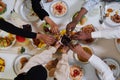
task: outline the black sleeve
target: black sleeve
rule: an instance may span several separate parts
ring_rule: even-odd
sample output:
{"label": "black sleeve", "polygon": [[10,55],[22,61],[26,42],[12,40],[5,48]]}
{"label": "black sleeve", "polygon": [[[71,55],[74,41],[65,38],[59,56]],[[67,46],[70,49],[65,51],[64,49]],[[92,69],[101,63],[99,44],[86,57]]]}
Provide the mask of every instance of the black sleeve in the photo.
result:
{"label": "black sleeve", "polygon": [[43,20],[45,16],[49,16],[49,14],[41,7],[40,2],[42,0],[31,0],[32,7],[33,11],[37,14],[40,19]]}
{"label": "black sleeve", "polygon": [[36,36],[37,34],[33,32],[28,31],[17,27],[8,22],[3,19],[0,19],[0,29],[1,29],[12,34],[18,35],[21,36],[29,38],[36,38]]}

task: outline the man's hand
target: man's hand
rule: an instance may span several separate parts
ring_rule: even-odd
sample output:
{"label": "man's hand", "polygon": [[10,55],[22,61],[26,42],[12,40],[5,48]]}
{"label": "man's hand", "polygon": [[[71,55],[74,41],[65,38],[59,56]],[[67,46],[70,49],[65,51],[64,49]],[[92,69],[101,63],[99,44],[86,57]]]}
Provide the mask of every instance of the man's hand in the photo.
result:
{"label": "man's hand", "polygon": [[67,35],[71,35],[70,34],[75,28],[77,23],[73,21],[71,22],[68,24],[67,23],[66,31]]}
{"label": "man's hand", "polygon": [[89,53],[85,52],[83,48],[82,49],[81,45],[77,44],[75,45],[70,46],[71,50],[79,56],[86,60],[90,60],[89,59],[91,56]]}
{"label": "man's hand", "polygon": [[84,40],[92,38],[91,35],[91,33],[87,33],[80,31],[71,36],[72,39],[77,40]]}

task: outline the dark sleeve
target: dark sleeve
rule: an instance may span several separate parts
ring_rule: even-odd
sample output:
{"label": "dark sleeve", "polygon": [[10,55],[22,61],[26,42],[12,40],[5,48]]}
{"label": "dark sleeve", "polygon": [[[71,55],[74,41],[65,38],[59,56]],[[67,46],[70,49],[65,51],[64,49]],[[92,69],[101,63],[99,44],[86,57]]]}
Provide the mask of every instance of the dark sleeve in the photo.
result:
{"label": "dark sleeve", "polygon": [[31,0],[32,7],[33,11],[37,14],[40,19],[43,20],[45,16],[49,16],[49,14],[41,7],[40,2],[42,0]]}
{"label": "dark sleeve", "polygon": [[25,30],[22,29],[15,26],[8,22],[3,19],[0,19],[0,29],[1,29],[12,34],[13,34],[25,37],[30,38],[36,38],[37,33],[36,35],[36,33]]}

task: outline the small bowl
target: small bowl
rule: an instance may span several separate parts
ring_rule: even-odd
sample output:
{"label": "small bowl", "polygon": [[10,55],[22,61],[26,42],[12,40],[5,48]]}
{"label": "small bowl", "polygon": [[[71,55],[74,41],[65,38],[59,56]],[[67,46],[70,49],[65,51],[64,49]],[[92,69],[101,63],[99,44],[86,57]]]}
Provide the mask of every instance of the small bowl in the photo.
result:
{"label": "small bowl", "polygon": [[65,16],[68,12],[68,6],[66,2],[64,1],[56,1],[52,3],[50,7],[50,11],[53,16],[57,17],[61,17]]}
{"label": "small bowl", "polygon": [[[87,63],[88,63],[88,60],[85,60],[80,57],[78,57],[78,56],[75,52],[73,55],[75,59],[76,60],[80,62]],[[93,54],[93,49],[91,47],[87,46],[82,46],[82,47],[85,51],[91,55]]]}

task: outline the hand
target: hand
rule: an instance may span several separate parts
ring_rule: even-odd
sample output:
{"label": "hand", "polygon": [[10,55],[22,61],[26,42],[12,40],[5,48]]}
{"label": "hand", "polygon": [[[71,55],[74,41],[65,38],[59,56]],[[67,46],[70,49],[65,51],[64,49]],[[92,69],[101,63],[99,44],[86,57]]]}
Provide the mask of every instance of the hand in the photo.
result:
{"label": "hand", "polygon": [[55,43],[56,41],[54,37],[50,35],[43,34],[39,34],[38,32],[37,37],[37,39],[39,39],[43,41],[48,45],[51,45]]}
{"label": "hand", "polygon": [[80,55],[83,59],[88,60],[90,60],[88,59],[92,56],[90,54],[86,53],[82,47],[80,46],[82,45],[77,44],[75,45],[73,45],[70,47],[74,53],[75,52],[79,57]]}
{"label": "hand", "polygon": [[67,46],[63,46],[62,50],[60,51],[64,54],[68,54],[67,53],[69,49],[69,47]]}
{"label": "hand", "polygon": [[59,34],[58,25],[54,23],[53,23],[50,25],[51,27],[50,31],[54,34]]}
{"label": "hand", "polygon": [[75,28],[77,23],[73,21],[69,23],[66,28],[66,32],[69,36],[70,34]]}
{"label": "hand", "polygon": [[59,34],[58,25],[50,18],[48,17],[50,16],[47,16],[43,19],[51,26],[51,30],[50,31],[54,34]]}
{"label": "hand", "polygon": [[84,40],[92,38],[91,35],[91,33],[87,33],[80,31],[71,36],[72,39],[77,40]]}

